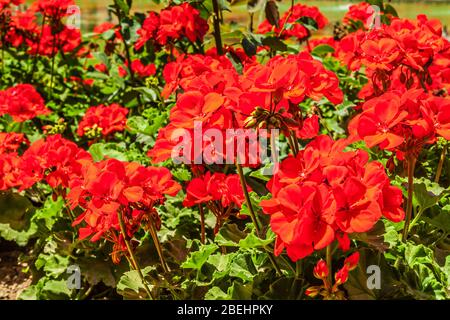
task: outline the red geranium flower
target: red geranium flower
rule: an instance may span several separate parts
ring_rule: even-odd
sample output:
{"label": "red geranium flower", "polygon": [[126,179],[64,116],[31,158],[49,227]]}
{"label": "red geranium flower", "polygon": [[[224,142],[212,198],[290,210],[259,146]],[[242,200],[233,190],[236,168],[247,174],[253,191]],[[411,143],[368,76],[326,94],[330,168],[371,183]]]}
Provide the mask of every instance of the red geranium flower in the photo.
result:
{"label": "red geranium flower", "polygon": [[77,131],[78,136],[84,136],[88,131],[97,130],[105,137],[113,133],[123,131],[125,128],[127,119],[128,109],[124,108],[117,104],[112,104],[108,106],[102,105],[91,107],[88,109],[82,120],[79,124]]}
{"label": "red geranium flower", "polygon": [[31,84],[19,84],[4,91],[0,91],[0,115],[8,114],[17,122],[21,122],[35,118],[37,116],[50,114],[50,110],[45,107],[44,100]]}

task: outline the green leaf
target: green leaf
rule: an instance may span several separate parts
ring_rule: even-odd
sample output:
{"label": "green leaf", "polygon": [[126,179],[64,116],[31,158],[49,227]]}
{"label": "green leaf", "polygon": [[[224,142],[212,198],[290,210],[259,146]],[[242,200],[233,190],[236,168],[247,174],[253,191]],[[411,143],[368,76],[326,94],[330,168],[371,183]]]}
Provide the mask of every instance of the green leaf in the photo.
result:
{"label": "green leaf", "polygon": [[95,162],[96,161],[100,161],[106,158],[106,157],[113,158],[117,159],[121,161],[127,161],[128,159],[124,152],[117,150],[118,146],[117,144],[113,143],[96,143],[91,145],[88,151],[92,156]]}
{"label": "green leaf", "polygon": [[279,25],[279,14],[278,7],[275,1],[276,0],[268,0],[266,3],[265,9],[265,13],[267,21],[272,25],[277,27],[278,29]]}
{"label": "green leaf", "polygon": [[273,50],[276,51],[287,51],[287,46],[283,41],[276,37],[266,37],[261,40],[261,41],[263,45],[268,46]]}
{"label": "green leaf", "polygon": [[243,37],[241,41],[242,46],[246,54],[250,57],[256,55],[258,46],[261,45],[261,42],[256,35],[252,34],[245,34],[247,35],[243,35]]}
{"label": "green leaf", "polygon": [[317,46],[312,50],[311,54],[318,57],[323,57],[330,53],[334,53],[335,49],[329,45],[325,44],[321,44]]}
{"label": "green leaf", "polygon": [[0,193],[0,224],[7,224],[11,228],[17,231],[22,231],[28,228],[30,225],[31,218],[34,211],[33,205],[31,203],[27,198],[16,193],[9,192],[5,193]]}
{"label": "green leaf", "polygon": [[414,196],[413,200],[415,205],[420,207],[420,210],[424,210],[434,206],[438,202],[440,198],[448,192],[447,190],[441,187],[437,184],[425,178],[421,178],[417,179],[414,179]]}
{"label": "green leaf", "polygon": [[68,287],[66,280],[62,279],[60,280],[50,280],[46,281],[40,293],[40,298],[51,300],[58,299],[68,299],[70,296],[72,292]]}
{"label": "green leaf", "polygon": [[114,287],[116,284],[116,280],[110,263],[101,259],[92,257],[87,257],[76,260],[79,267],[83,276],[91,285],[95,285],[101,282],[110,287]]}
{"label": "green leaf", "polygon": [[275,240],[275,234],[271,231],[267,233],[267,239],[261,239],[257,236],[255,234],[253,229],[252,232],[248,234],[246,238],[239,241],[239,247],[243,249],[256,248],[260,248],[265,246],[271,243]]}
{"label": "green leaf", "polygon": [[207,261],[210,255],[215,252],[218,248],[219,247],[215,244],[207,244],[209,245],[204,245],[200,246],[199,250],[194,252],[191,252],[187,260],[181,264],[181,268],[186,268],[200,270],[202,267]]}
{"label": "green leaf", "polygon": [[[140,296],[145,296],[146,294],[144,286],[137,270],[132,270],[131,271],[125,272],[120,279],[117,285],[117,292],[125,297],[130,298],[137,297],[136,294]],[[156,268],[152,266],[147,266],[141,270],[145,279],[149,273]]]}
{"label": "green leaf", "polygon": [[239,229],[239,227],[235,224],[227,223],[220,229],[218,234],[216,235],[215,240],[216,243],[221,246],[238,246],[238,243],[247,236],[247,234]]}
{"label": "green leaf", "polygon": [[386,4],[383,11],[385,15],[386,14],[390,14],[394,16],[394,17],[398,17],[398,14],[396,10],[392,5],[388,4]]}
{"label": "green leaf", "polygon": [[205,295],[204,299],[207,300],[230,300],[231,298],[228,294],[223,291],[222,290],[220,287],[214,286],[210,288]]}
{"label": "green leaf", "polygon": [[252,298],[252,293],[253,289],[251,283],[245,285],[235,281],[231,287],[229,287],[228,292],[228,296],[229,296],[234,300],[251,300]]}
{"label": "green leaf", "polygon": [[306,28],[311,31],[317,31],[318,29],[318,25],[316,21],[312,18],[310,17],[304,16],[300,18],[295,22],[302,24],[305,28]]}
{"label": "green leaf", "polygon": [[251,255],[247,253],[243,254],[237,254],[234,256],[230,265],[230,269],[229,276],[240,278],[244,281],[251,281],[257,273],[251,259]]}
{"label": "green leaf", "polygon": [[114,2],[126,16],[127,14],[128,16],[130,9],[128,5],[124,0],[114,0]]}
{"label": "green leaf", "polygon": [[441,230],[448,234],[450,234],[450,205],[446,205],[448,206],[443,207],[438,214],[438,215],[431,219],[427,217],[421,217],[424,221]]}

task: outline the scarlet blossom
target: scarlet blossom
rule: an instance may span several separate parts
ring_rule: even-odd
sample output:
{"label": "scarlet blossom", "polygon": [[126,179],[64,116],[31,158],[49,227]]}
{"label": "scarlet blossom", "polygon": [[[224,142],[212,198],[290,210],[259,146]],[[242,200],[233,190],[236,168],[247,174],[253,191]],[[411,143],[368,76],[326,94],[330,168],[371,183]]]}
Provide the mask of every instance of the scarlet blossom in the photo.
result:
{"label": "scarlet blossom", "polygon": [[151,11],[145,19],[143,23],[141,28],[136,32],[138,33],[139,37],[135,44],[135,50],[140,50],[148,41],[152,40],[156,40],[156,38],[160,22],[160,21],[158,13]]}
{"label": "scarlet blossom", "polygon": [[387,14],[378,8],[376,12],[374,8],[371,8],[371,4],[367,2],[361,2],[356,4],[351,5],[342,20],[344,25],[352,26],[353,28],[359,26],[354,22],[361,22],[364,29],[368,29],[372,26],[370,25],[378,22],[373,19],[381,19],[381,15],[383,15],[383,19],[390,21],[394,18],[391,14]]}
{"label": "scarlet blossom", "polygon": [[309,53],[303,52],[297,55],[275,56],[264,65],[258,64],[249,65],[240,78],[241,93],[238,97],[238,104],[236,110],[248,116],[245,122],[245,127],[276,128],[281,130],[287,135],[294,130],[298,137],[311,138],[317,135],[318,129],[317,117],[303,118],[299,104],[307,98],[317,101],[326,98],[332,103],[337,104],[343,101],[343,94],[339,86],[339,81],[334,73],[325,69],[319,61],[313,59]]}
{"label": "scarlet blossom", "polygon": [[258,33],[266,33],[272,31],[280,35],[284,38],[295,37],[300,40],[310,37],[310,31],[300,22],[301,18],[309,18],[315,21],[318,29],[323,29],[328,22],[325,16],[321,13],[317,7],[300,4],[296,4],[283,14],[283,16],[278,20],[277,26],[272,26],[267,19],[261,23],[258,28]]}
{"label": "scarlet blossom", "polygon": [[90,107],[86,112],[78,127],[77,132],[78,136],[84,136],[89,131],[99,131],[104,137],[109,135],[113,133],[123,131],[125,128],[127,119],[128,109],[125,108],[115,103],[108,106],[102,105]]}
{"label": "scarlet blossom", "polygon": [[32,85],[28,84],[19,84],[0,92],[0,115],[8,114],[17,122],[21,122],[32,119],[38,116],[50,114],[50,110],[46,108],[44,101],[40,94],[36,91]]}
{"label": "scarlet blossom", "polygon": [[196,204],[205,203],[208,201],[219,201],[224,208],[234,204],[239,208],[240,208],[245,200],[243,192],[239,180],[239,176],[235,174],[230,175],[226,175],[222,173],[215,173],[211,175],[209,171],[202,177],[195,178],[188,184],[186,198],[183,202],[183,205],[189,207]]}
{"label": "scarlet blossom", "polygon": [[187,2],[180,5],[172,6],[161,11],[159,17],[159,24],[157,34],[157,40],[159,44],[164,45],[171,41],[186,37],[189,41],[194,42],[198,40],[202,41],[204,36],[208,30],[208,26],[207,21],[200,16],[200,12]]}
{"label": "scarlet blossom", "polygon": [[[420,88],[424,89],[433,88],[434,90],[448,86],[448,80],[441,77],[449,66],[443,61],[448,61],[450,54],[450,42],[442,36],[442,26],[438,20],[430,20],[424,15],[419,15],[416,20],[392,18],[390,25],[383,24],[378,28],[367,31],[359,30],[344,37],[337,46],[336,57],[352,70],[358,70],[364,65],[366,74],[369,80],[368,84],[364,87],[360,94],[360,98],[367,98],[378,96],[387,91],[392,90]],[[438,72],[436,65],[443,63],[443,69]]]}
{"label": "scarlet blossom", "polygon": [[67,197],[72,208],[80,206],[84,209],[83,213],[77,217],[73,224],[77,225],[83,223],[83,225],[79,230],[80,239],[90,237],[90,241],[98,241],[102,236],[119,246],[120,242],[116,232],[120,230],[118,212],[123,216],[128,236],[132,236],[142,224],[154,223],[150,220],[158,216],[154,207],[164,202],[166,195],[175,196],[180,189],[180,185],[173,181],[169,170],[162,167],[144,167],[138,163],[124,162],[114,159],[109,159],[95,163],[91,161],[81,161],[82,167],[80,175],[71,180],[69,193]]}
{"label": "scarlet blossom", "polygon": [[3,191],[18,186],[20,183],[19,174],[20,176],[19,164],[20,166],[20,159],[19,155],[15,152],[11,152],[7,153],[2,153],[0,156],[0,190]]}
{"label": "scarlet blossom", "polygon": [[266,214],[270,214],[270,226],[277,236],[276,240],[275,255],[279,254],[286,248],[288,256],[294,261],[305,257],[317,250],[324,248],[336,240],[341,244],[343,238],[342,234],[365,232],[371,229],[382,216],[397,222],[403,219],[404,213],[401,207],[402,198],[397,195],[402,193],[398,188],[391,186],[388,178],[381,163],[368,161],[368,154],[361,150],[346,152],[342,151],[348,143],[344,140],[332,141],[328,136],[318,136],[294,157],[290,156],[281,163],[278,171],[269,182],[267,186],[273,195],[271,200],[263,200],[260,204]]}
{"label": "scarlet blossom", "polygon": [[24,1],[22,0],[0,0],[0,11],[9,6],[12,5],[18,6],[19,5]]}
{"label": "scarlet blossom", "polygon": [[38,54],[47,56],[52,57],[60,51],[67,53],[68,52],[73,52],[81,43],[81,34],[78,29],[70,28],[66,26],[62,26],[61,30],[55,33],[49,25],[42,26],[42,31],[38,30],[35,30],[35,38],[27,38],[26,41],[29,47],[29,54]]}
{"label": "scarlet blossom", "polygon": [[145,65],[138,59],[134,60],[133,60],[131,64],[131,68],[136,75],[143,78],[151,76],[155,74],[156,72],[156,68],[154,64],[151,64]]}
{"label": "scarlet blossom", "polygon": [[89,153],[83,149],[79,148],[74,142],[65,139],[58,135],[52,135],[44,139],[40,139],[31,144],[29,148],[22,155],[20,161],[20,190],[28,189],[36,183],[44,179],[53,188],[67,188],[71,179],[80,174],[81,166],[79,161],[92,159]]}
{"label": "scarlet blossom", "polygon": [[6,33],[4,37],[4,41],[15,47],[18,47],[22,45],[27,37],[31,37],[36,32],[38,27],[36,21],[36,17],[34,12],[30,10],[22,11],[16,11],[8,13],[9,17],[9,23],[6,24]]}
{"label": "scarlet blossom", "polygon": [[[216,225],[214,230],[216,234],[223,222],[231,215],[235,215],[240,217],[240,209],[245,200],[244,194],[240,182],[239,176],[236,174],[231,174],[227,175],[219,172],[213,173],[207,172],[207,173],[190,181],[186,189],[186,197],[183,202],[183,206],[190,207],[196,205],[206,205],[216,217]],[[249,187],[246,190],[251,191]]]}
{"label": "scarlet blossom", "polygon": [[234,82],[235,82],[238,76],[230,61],[222,56],[218,57],[206,56],[196,54],[192,55],[180,55],[176,60],[165,65],[163,72],[163,77],[166,83],[161,95],[166,98],[180,87],[184,90],[188,90],[194,85],[198,88],[197,82],[198,83],[203,86],[208,86],[213,88],[219,83],[223,83],[230,86]]}
{"label": "scarlet blossom", "polygon": [[20,157],[18,153],[18,149],[24,144],[28,143],[28,141],[23,134],[11,132],[12,133],[5,133],[1,132],[0,135],[0,190],[7,190],[14,187],[18,186],[20,183],[19,174],[20,176],[20,171],[19,167],[20,163]]}
{"label": "scarlet blossom", "polygon": [[68,7],[75,4],[73,0],[38,0],[34,1],[31,8],[36,11],[41,13],[45,16],[54,19],[60,19],[64,16],[69,15],[68,11]]}
{"label": "scarlet blossom", "polygon": [[98,63],[100,64],[97,64],[93,67],[98,71],[104,73],[108,73],[108,70],[106,65],[102,63]]}
{"label": "scarlet blossom", "polygon": [[402,160],[404,153],[418,154],[424,144],[429,144],[434,142],[437,136],[441,136],[446,139],[450,139],[449,130],[450,126],[449,105],[448,99],[431,95],[419,89],[412,89],[404,92],[398,91],[389,91],[379,97],[367,100],[362,106],[362,112],[352,119],[349,125],[350,139],[354,140],[364,140],[369,148],[376,146],[383,149],[395,151]]}
{"label": "scarlet blossom", "polygon": [[28,143],[28,141],[22,133],[16,133],[12,132],[8,133],[0,132],[0,154],[8,153],[17,151],[22,144],[27,143]]}

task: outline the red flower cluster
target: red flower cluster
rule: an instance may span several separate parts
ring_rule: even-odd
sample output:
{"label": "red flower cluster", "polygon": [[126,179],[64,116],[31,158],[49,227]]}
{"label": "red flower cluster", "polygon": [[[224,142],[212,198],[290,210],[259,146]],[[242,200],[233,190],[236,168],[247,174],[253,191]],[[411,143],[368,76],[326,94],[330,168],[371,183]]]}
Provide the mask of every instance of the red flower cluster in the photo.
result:
{"label": "red flower cluster", "polygon": [[313,19],[317,25],[318,30],[324,28],[328,21],[325,16],[321,13],[317,7],[313,6],[309,6],[301,4],[297,4],[284,13],[284,14],[279,20],[277,26],[272,26],[268,20],[264,20],[259,26],[257,32],[264,34],[272,31],[284,38],[294,37],[300,40],[306,39],[310,36],[310,32],[299,20],[304,17]]}
{"label": "red flower cluster", "polygon": [[142,223],[151,219],[151,215],[158,215],[153,206],[163,203],[166,195],[175,196],[181,188],[179,184],[174,181],[169,170],[163,167],[145,167],[137,163],[122,162],[115,159],[110,159],[94,163],[90,161],[78,161],[82,167],[81,174],[70,181],[70,191],[67,197],[72,208],[80,206],[86,210],[73,222],[77,225],[84,221],[86,226],[79,229],[80,239],[92,236],[90,241],[96,241],[106,234],[106,238],[117,244],[118,239],[115,235],[114,231],[120,230],[118,218],[118,211],[123,215],[128,235],[131,236],[138,230]]}
{"label": "red flower cluster", "polygon": [[429,20],[423,15],[419,15],[417,21],[405,19],[393,19],[390,25],[385,25],[367,32],[360,30],[345,37],[339,42],[337,57],[347,65],[352,70],[357,70],[364,64],[369,82],[359,95],[363,97],[370,97],[379,95],[389,89],[398,89],[402,87],[408,89],[412,88],[437,89],[448,88],[450,81],[448,77],[450,70],[450,42],[442,37],[442,26],[438,20]]}
{"label": "red flower cluster", "polygon": [[[256,64],[248,67],[244,73],[241,82],[246,96],[250,95],[252,101],[256,101],[257,105],[266,109],[278,110],[283,107],[286,107],[289,102],[296,104],[300,103],[307,97],[315,100],[319,100],[325,97],[333,103],[338,104],[342,102],[343,94],[339,87],[339,82],[336,76],[333,72],[326,70],[320,62],[312,58],[310,54],[305,51],[297,55],[290,55],[286,57],[277,56],[269,60],[266,65]],[[244,103],[241,106],[246,114],[250,106]]]}
{"label": "red flower cluster", "polygon": [[99,134],[105,137],[113,133],[122,131],[125,129],[127,120],[128,109],[127,109],[115,103],[108,106],[102,105],[91,107],[87,110],[82,120],[79,124],[77,131],[78,136],[82,136],[86,135],[89,138],[95,137]]}
{"label": "red flower cluster", "polygon": [[[145,65],[138,59],[136,59],[131,62],[131,69],[135,75],[141,78],[144,78],[149,77],[155,74],[156,72],[156,68],[154,64],[151,64]],[[127,70],[126,70],[120,66],[119,67],[119,75],[123,77],[127,75],[128,74]],[[106,72],[106,66],[103,64],[96,66],[96,69],[102,72]],[[128,68],[128,64],[127,62],[125,64]]]}
{"label": "red flower cluster", "polygon": [[16,6],[20,5],[23,1],[24,0],[0,0],[0,11],[7,8],[11,5],[15,5]]}
{"label": "red flower cluster", "polygon": [[19,84],[0,92],[0,116],[7,114],[11,116],[15,122],[21,122],[32,119],[38,116],[50,114],[50,110],[46,108],[43,99],[31,84]]}
{"label": "red flower cluster", "polygon": [[[186,191],[186,197],[182,204],[188,207],[205,204],[217,218],[215,232],[217,233],[223,221],[233,214],[238,215],[241,207],[245,200],[239,177],[237,174],[231,174],[227,175],[219,172],[213,173],[208,172],[200,177],[195,178],[189,182]],[[249,187],[247,190],[252,191]]]}
{"label": "red flower cluster", "polygon": [[371,148],[377,145],[382,149],[395,151],[400,160],[404,158],[405,153],[410,153],[417,155],[424,144],[430,144],[435,142],[437,134],[450,141],[450,100],[446,98],[433,96],[420,89],[412,89],[402,93],[401,91],[389,91],[378,97],[373,98],[365,102],[362,106],[362,113],[358,114],[349,124],[349,128],[351,139],[357,140],[361,139],[365,141],[368,147]]}
{"label": "red flower cluster", "polygon": [[[23,45],[27,45],[29,54],[37,54],[49,56],[54,56],[58,51],[67,52],[71,52],[81,44],[81,32],[77,29],[67,27],[61,20],[69,14],[68,7],[74,4],[73,0],[40,0],[32,3],[31,7],[25,11],[21,11],[17,10],[9,13],[10,18],[7,25],[5,38],[6,42],[15,47]],[[36,16],[40,14],[43,18],[40,27],[36,22]]]}
{"label": "red flower cluster", "polygon": [[27,189],[44,179],[57,193],[61,192],[64,193],[63,189],[69,187],[69,181],[75,176],[79,175],[81,168],[77,161],[82,159],[91,160],[90,154],[77,146],[74,142],[65,139],[58,135],[49,136],[47,139],[40,139],[31,144],[29,148],[20,156],[18,153],[18,149],[22,144],[27,142],[22,134],[9,133],[1,135],[0,141],[4,143],[3,150],[0,160],[0,174],[1,176],[0,189],[4,190],[17,187],[21,190]]}
{"label": "red flower cluster", "polygon": [[20,133],[10,132],[11,133],[0,132],[0,154],[8,153],[17,151],[22,144],[27,143],[27,139],[25,138],[24,134]]}
{"label": "red flower cluster", "polygon": [[236,73],[231,63],[226,57],[220,56],[215,56],[194,54],[192,55],[182,55],[178,56],[177,60],[166,64],[163,71],[163,76],[166,83],[161,95],[165,98],[167,98],[180,87],[185,91],[187,91],[191,88],[198,88],[206,83],[211,82],[210,87],[215,85],[214,82],[216,78],[222,80],[223,76],[220,76],[224,73],[230,74],[229,77],[233,82],[236,75]]}
{"label": "red flower cluster", "polygon": [[342,20],[344,25],[352,25],[353,27],[357,27],[354,22],[358,22],[362,23],[362,29],[366,30],[372,26],[370,24],[376,23],[378,22],[371,19],[379,19],[381,24],[381,16],[382,14],[384,19],[392,20],[394,18],[392,15],[384,13],[383,11],[378,8],[379,11],[375,12],[373,8],[370,8],[372,4],[365,2],[361,2],[350,6],[348,10]]}
{"label": "red flower cluster", "polygon": [[186,37],[189,41],[194,42],[197,40],[202,41],[204,36],[208,30],[208,25],[206,20],[201,17],[199,11],[193,7],[188,3],[183,3],[180,5],[171,6],[161,11],[159,14],[155,12],[150,12],[146,19],[145,19],[141,29],[137,30],[140,37],[135,45],[135,50],[140,50],[148,41],[152,40],[159,45],[165,45],[176,40]]}
{"label": "red flower cluster", "polygon": [[286,247],[288,256],[294,261],[305,257],[317,250],[324,248],[337,239],[344,250],[349,248],[348,234],[369,231],[382,216],[396,222],[401,221],[405,215],[402,209],[402,193],[400,189],[391,186],[382,164],[378,162],[368,162],[369,155],[363,150],[348,152],[343,151],[348,142],[344,140],[334,141],[327,136],[319,136],[298,153],[296,157],[290,156],[280,164],[280,169],[268,183],[268,187],[272,194],[272,199],[261,201],[262,210],[271,216],[271,228],[277,234],[275,254],[279,255]]}
{"label": "red flower cluster", "polygon": [[19,174],[19,165],[20,159],[18,155],[18,149],[24,144],[29,143],[26,139],[23,134],[17,133],[5,133],[1,132],[0,135],[0,190],[6,190],[11,188],[17,185],[17,181]]}
{"label": "red flower cluster", "polygon": [[[298,55],[278,56],[271,59],[264,65],[256,63],[247,64],[243,74],[239,75],[226,57],[214,58],[210,56],[191,55],[186,58],[180,56],[176,62],[169,63],[165,68],[163,74],[166,80],[163,96],[167,96],[180,86],[184,91],[178,98],[177,103],[171,111],[169,125],[160,130],[158,138],[153,149],[149,151],[149,156],[158,162],[168,159],[180,140],[179,128],[192,132],[189,136],[193,138],[194,121],[202,122],[202,133],[211,128],[222,130],[249,127],[288,129],[294,130],[300,138],[313,138],[318,132],[318,118],[315,116],[303,119],[298,104],[308,97],[315,100],[319,100],[325,97],[334,103],[342,102],[343,94],[339,87],[338,79],[334,73],[325,69],[319,61],[313,59],[307,52]],[[217,158],[228,159],[236,155],[226,155],[223,150],[217,151]],[[203,141],[202,151],[210,145],[209,141]],[[190,155],[193,163],[196,150],[191,150]]]}
{"label": "red flower cluster", "polygon": [[47,56],[51,57],[55,55],[58,51],[67,52],[71,52],[81,44],[81,32],[77,29],[69,28],[65,26],[56,34],[54,32],[51,26],[45,25],[44,24],[42,34],[40,30],[35,33],[36,37],[32,38],[27,38],[26,41],[29,47],[29,54],[38,54]]}
{"label": "red flower cluster", "polygon": [[245,199],[238,175],[234,174],[227,175],[217,172],[213,174],[208,172],[202,177],[197,177],[190,181],[187,187],[186,199],[183,201],[183,205],[189,207],[210,201],[219,201],[223,208],[235,204],[239,209],[241,206]]}
{"label": "red flower cluster", "polygon": [[20,175],[17,182],[17,186],[20,186],[20,190],[28,189],[36,183],[44,179],[53,189],[60,190],[69,187],[69,183],[72,179],[80,174],[81,166],[78,162],[80,160],[91,160],[91,155],[86,151],[78,146],[73,142],[63,138],[59,135],[52,135],[44,139],[40,139],[34,142],[23,154],[20,159]]}

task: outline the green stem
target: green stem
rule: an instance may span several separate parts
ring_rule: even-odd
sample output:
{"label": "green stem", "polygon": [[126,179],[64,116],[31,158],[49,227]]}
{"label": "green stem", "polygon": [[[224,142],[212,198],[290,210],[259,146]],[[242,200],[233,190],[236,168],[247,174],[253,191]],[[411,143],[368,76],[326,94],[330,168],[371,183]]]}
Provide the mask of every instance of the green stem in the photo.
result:
{"label": "green stem", "polygon": [[203,208],[201,204],[198,205],[199,208],[201,224],[201,243],[204,244],[205,244],[206,240],[205,225],[205,219],[204,212]]}
{"label": "green stem", "polygon": [[152,219],[150,223],[150,233],[152,237],[162,266],[165,273],[167,273],[170,271],[168,266],[164,258],[162,250],[162,247],[157,235],[156,228],[153,219]]}
{"label": "green stem", "polygon": [[261,230],[254,211],[253,208],[247,188],[247,184],[243,172],[241,165],[240,166],[239,162],[237,158],[236,165],[236,166],[240,180],[243,191],[246,201],[247,206],[249,210],[251,218],[256,230],[258,236],[260,237],[261,233]]}
{"label": "green stem", "polygon": [[212,0],[213,8],[213,15],[214,35],[217,52],[218,55],[223,55],[223,49],[221,36],[220,29],[220,12],[218,0]]}
{"label": "green stem", "polygon": [[38,57],[41,44],[42,36],[43,38],[44,29],[45,25],[46,15],[43,15],[42,26],[41,31],[38,42],[37,49],[35,53],[33,58],[33,62],[31,71],[30,75],[31,79],[29,80],[32,80],[34,76],[35,68],[36,70],[37,61],[37,57]]}
{"label": "green stem", "polygon": [[439,181],[442,171],[445,160],[447,149],[447,145],[446,143],[443,147],[440,159],[438,165],[436,173],[435,181],[433,182],[438,183],[439,183]]}
{"label": "green stem", "polygon": [[410,222],[412,217],[413,201],[414,179],[414,173],[416,161],[416,157],[408,157],[407,161],[408,179],[408,192],[407,207],[403,232],[402,239],[404,241],[406,241],[408,234]]}
{"label": "green stem", "polygon": [[303,260],[300,260],[296,261],[295,278],[298,279],[299,279],[302,273],[303,269]]}
{"label": "green stem", "polygon": [[423,211],[424,210],[420,209],[416,216],[414,218],[411,222],[408,229],[408,232],[411,231],[413,227],[417,222],[421,216],[423,212]]}
{"label": "green stem", "polygon": [[117,211],[120,228],[122,235],[123,239],[125,243],[132,262],[132,265],[138,273],[138,274],[143,285],[145,290],[150,298],[153,300],[155,299],[152,294],[143,275],[140,267],[135,256],[127,237],[126,231],[123,219],[121,212],[121,209]]}
{"label": "green stem", "polygon": [[58,33],[53,36],[52,49],[52,53],[51,70],[50,88],[50,92],[52,95],[53,91],[53,88],[54,72],[55,57],[56,55],[55,51],[57,40]]}
{"label": "green stem", "polygon": [[268,252],[268,256],[270,261],[271,261],[271,263],[275,269],[276,273],[277,273],[279,277],[280,276],[282,275],[282,272],[276,261],[274,256],[272,252]]}

